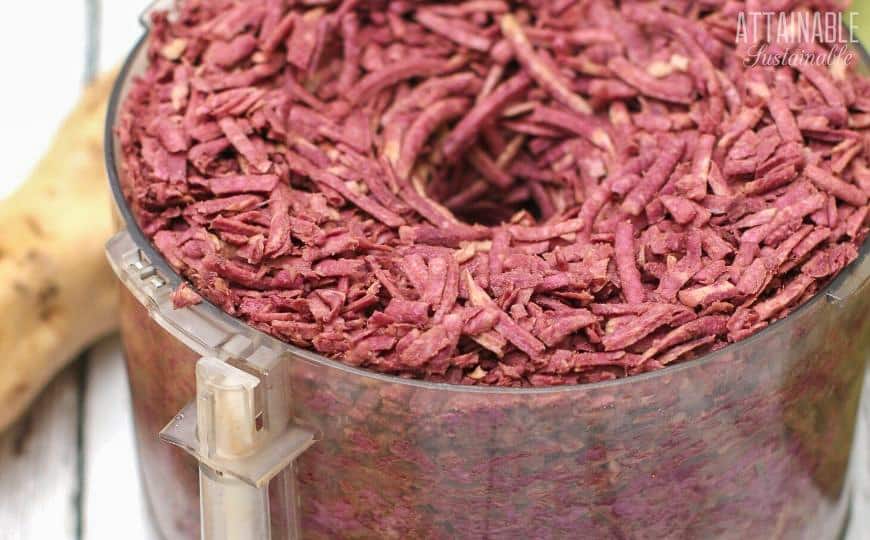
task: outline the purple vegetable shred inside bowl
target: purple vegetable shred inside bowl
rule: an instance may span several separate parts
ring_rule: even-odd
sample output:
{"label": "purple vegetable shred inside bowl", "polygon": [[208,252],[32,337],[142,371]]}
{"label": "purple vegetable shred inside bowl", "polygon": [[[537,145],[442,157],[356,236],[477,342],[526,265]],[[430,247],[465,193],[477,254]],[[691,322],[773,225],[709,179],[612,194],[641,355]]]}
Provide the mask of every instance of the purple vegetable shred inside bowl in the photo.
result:
{"label": "purple vegetable shred inside bowl", "polygon": [[[839,56],[829,65],[766,66],[751,62],[754,43],[735,42],[740,2],[605,2],[468,0],[456,3],[399,1],[288,3],[278,0],[185,0],[173,15],[155,13],[148,43],[149,67],[132,85],[117,124],[128,200],[143,231],[172,266],[189,281],[174,293],[177,308],[207,300],[265,333],[348,364],[407,378],[467,385],[525,387],[599,382],[643,373],[700,356],[752,335],[800,306],[853,260],[867,235],[870,186],[870,82]],[[834,9],[825,2],[801,2],[792,8]],[[804,43],[822,55],[830,44]],[[790,46],[773,40],[772,51]]]}

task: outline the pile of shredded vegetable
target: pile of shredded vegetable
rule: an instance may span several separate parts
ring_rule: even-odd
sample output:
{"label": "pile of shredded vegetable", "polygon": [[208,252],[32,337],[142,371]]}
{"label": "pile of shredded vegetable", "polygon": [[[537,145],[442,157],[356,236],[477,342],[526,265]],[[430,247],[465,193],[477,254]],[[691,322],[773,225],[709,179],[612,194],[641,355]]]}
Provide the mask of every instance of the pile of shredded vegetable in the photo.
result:
{"label": "pile of shredded vegetable", "polygon": [[[455,2],[368,1],[185,0],[172,15],[156,13],[148,42],[149,68],[133,84],[118,123],[129,200],[142,228],[166,259],[190,281],[174,294],[178,308],[207,299],[261,331],[352,365],[400,376],[461,384],[539,386],[601,381],[662,368],[741,340],[790,313],[855,258],[868,230],[870,84],[841,56],[827,64],[750,65],[761,31],[736,44],[738,12],[761,8],[758,1],[540,1],[470,0]],[[790,9],[835,9],[827,2],[791,2]],[[801,43],[822,55],[831,44]],[[796,45],[772,42],[769,51]]]}

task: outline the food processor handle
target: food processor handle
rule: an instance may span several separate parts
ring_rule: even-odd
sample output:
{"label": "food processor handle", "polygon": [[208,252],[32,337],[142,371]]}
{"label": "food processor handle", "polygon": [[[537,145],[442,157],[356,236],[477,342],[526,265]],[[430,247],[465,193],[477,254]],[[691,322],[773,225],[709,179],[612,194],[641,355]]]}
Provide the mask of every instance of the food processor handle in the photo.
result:
{"label": "food processor handle", "polygon": [[314,433],[291,420],[291,402],[288,370],[294,358],[283,348],[225,324],[202,304],[176,310],[172,301],[173,286],[159,268],[155,267],[126,230],[121,230],[107,244],[107,257],[112,268],[128,289],[147,309],[151,318],[181,343],[202,356],[195,365],[196,395],[159,433],[161,440],[179,447],[195,458],[199,464],[202,535],[203,540],[290,540],[298,537],[293,461],[315,442]]}
{"label": "food processor handle", "polygon": [[258,365],[254,354],[251,363],[229,362],[211,357],[202,357],[196,364],[196,399],[185,407],[160,433],[161,439],[184,449],[199,461],[201,536],[203,540],[292,540],[299,537],[295,509],[297,502],[294,491],[293,461],[315,441],[311,432],[293,425],[290,421],[281,372],[284,360],[269,366]]}
{"label": "food processor handle", "polygon": [[[257,414],[254,395],[259,379],[214,358],[202,358],[196,365],[197,399],[197,434],[200,452],[212,458],[233,460],[246,457],[256,450]],[[249,540],[271,538],[268,485],[257,486],[249,484],[201,461],[199,465],[201,536],[203,540]]]}
{"label": "food processor handle", "polygon": [[271,539],[268,487],[256,488],[236,479],[225,476],[203,464],[199,464],[199,477],[201,536],[202,540],[259,539]]}

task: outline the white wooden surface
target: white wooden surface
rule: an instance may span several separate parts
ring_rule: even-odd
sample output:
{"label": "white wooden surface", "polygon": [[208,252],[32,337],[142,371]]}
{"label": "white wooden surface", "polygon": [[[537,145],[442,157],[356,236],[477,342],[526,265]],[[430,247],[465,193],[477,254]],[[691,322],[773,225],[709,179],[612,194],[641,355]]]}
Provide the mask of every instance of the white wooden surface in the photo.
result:
{"label": "white wooden surface", "polygon": [[136,462],[126,374],[118,338],[114,337],[99,344],[89,353],[86,371],[82,428],[82,447],[84,456],[81,481],[83,486],[81,506],[82,539],[97,540],[117,538],[119,529],[124,531],[123,540],[151,540],[157,537],[151,529],[146,506],[140,490],[139,470]]}
{"label": "white wooden surface", "polygon": [[78,413],[79,395],[78,389],[79,367],[73,367],[63,372],[49,387],[27,416],[0,439],[0,538],[14,540],[75,538],[78,525],[77,497],[78,493]]}
{"label": "white wooden surface", "polygon": [[[80,361],[62,373],[43,394],[26,418],[0,437],[0,540],[153,539],[140,490],[124,366],[116,337],[98,344]],[[13,82],[5,77],[0,89],[0,142],[6,175],[0,178],[0,198],[11,191],[25,176],[47,146],[48,137],[74,103],[85,71],[85,40],[87,24],[85,0],[17,2],[13,16],[0,17],[0,60],[6,74],[15,73]],[[119,63],[139,35],[138,16],[148,0],[103,0],[98,63],[103,70]],[[864,398],[864,421],[859,428],[853,464],[861,464],[852,471],[858,503],[847,540],[870,540],[870,399]]]}

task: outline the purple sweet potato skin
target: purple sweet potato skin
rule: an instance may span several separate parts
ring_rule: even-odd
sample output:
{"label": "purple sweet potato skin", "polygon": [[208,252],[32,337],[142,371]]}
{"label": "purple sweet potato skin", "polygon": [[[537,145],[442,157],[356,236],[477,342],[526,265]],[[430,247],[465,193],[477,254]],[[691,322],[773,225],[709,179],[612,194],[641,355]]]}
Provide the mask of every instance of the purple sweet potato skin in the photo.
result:
{"label": "purple sweet potato skin", "polygon": [[[844,484],[870,333],[868,283],[839,305],[816,300],[746,346],[738,343],[711,360],[607,385],[588,385],[537,394],[478,393],[425,388],[397,380],[386,382],[294,358],[288,384],[294,398],[293,413],[301,423],[319,431],[318,442],[297,460],[296,481],[300,496],[302,538],[574,538],[580,529],[586,538],[836,538],[844,522],[849,493]],[[197,356],[157,325],[127,291],[122,292],[122,333],[132,392],[140,457],[153,514],[165,538],[198,538],[197,465],[181,450],[160,442],[155,435],[194,394],[193,369]]]}

